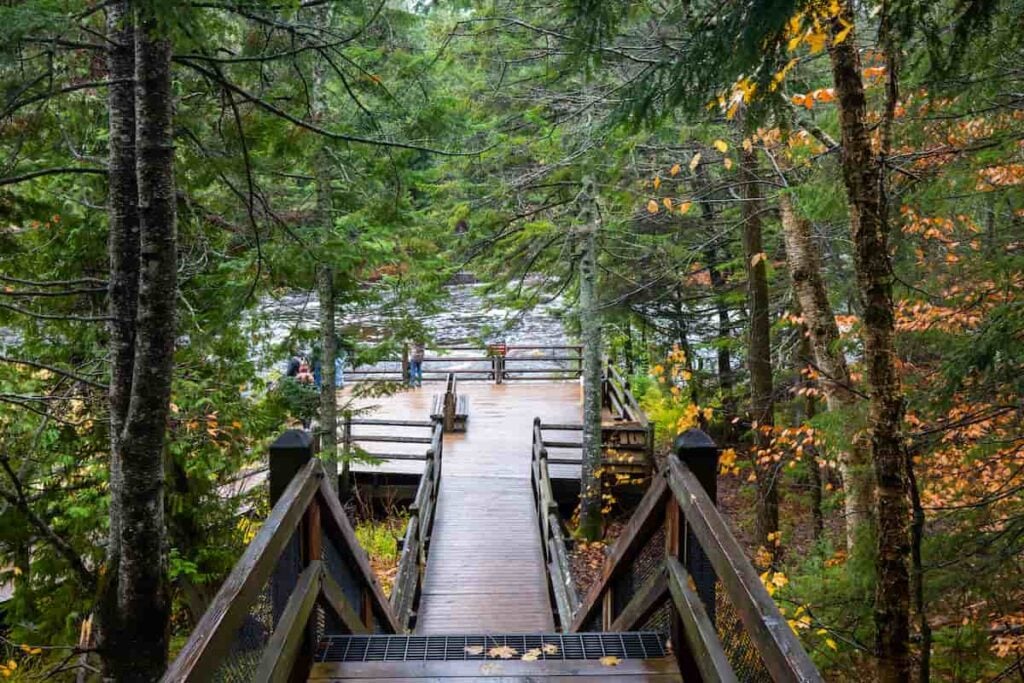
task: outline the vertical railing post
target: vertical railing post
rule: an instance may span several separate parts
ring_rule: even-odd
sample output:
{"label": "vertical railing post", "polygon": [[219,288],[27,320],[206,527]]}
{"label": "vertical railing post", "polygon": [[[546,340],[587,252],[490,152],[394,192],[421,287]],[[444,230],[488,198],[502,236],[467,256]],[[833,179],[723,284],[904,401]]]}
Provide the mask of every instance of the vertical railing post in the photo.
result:
{"label": "vertical railing post", "polygon": [[403,344],[401,360],[401,375],[403,384],[408,384],[410,380],[409,349],[408,344]]}
{"label": "vertical railing post", "polygon": [[351,457],[352,429],[352,414],[351,410],[345,410],[343,415],[342,438],[342,457],[338,486],[338,492],[339,498],[343,503],[349,500],[351,496],[351,473],[350,469]]}
{"label": "vertical railing post", "polygon": [[[276,504],[294,477],[314,456],[315,452],[313,435],[310,431],[292,429],[284,432],[269,446],[269,491],[271,508]],[[302,535],[297,533],[286,545],[278,562],[271,580],[271,596],[273,623],[277,623],[295,587],[301,568],[304,564]]]}
{"label": "vertical railing post", "polygon": [[[686,464],[704,489],[713,503],[717,503],[717,487],[719,450],[709,435],[698,429],[689,429],[676,437],[673,449],[675,456],[682,462]],[[684,549],[685,555],[679,558],[696,583],[697,589],[711,622],[715,624],[715,590],[716,576],[708,558],[693,534],[688,532]]]}

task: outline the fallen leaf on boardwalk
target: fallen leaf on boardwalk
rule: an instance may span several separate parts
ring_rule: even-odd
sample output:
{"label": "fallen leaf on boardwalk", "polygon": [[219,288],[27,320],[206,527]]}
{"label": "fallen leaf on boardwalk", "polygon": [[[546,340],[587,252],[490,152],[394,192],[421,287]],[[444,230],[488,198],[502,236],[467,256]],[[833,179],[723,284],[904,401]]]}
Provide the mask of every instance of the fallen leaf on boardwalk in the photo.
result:
{"label": "fallen leaf on boardwalk", "polygon": [[540,657],[541,653],[541,648],[533,648],[524,653],[521,659],[522,661],[531,662],[537,661]]}
{"label": "fallen leaf on boardwalk", "polygon": [[507,646],[497,646],[489,649],[487,653],[491,658],[510,659],[517,655],[518,651],[514,648]]}
{"label": "fallen leaf on boardwalk", "polygon": [[559,647],[552,643],[545,643],[542,647],[543,652],[546,654],[553,655],[559,653]]}
{"label": "fallen leaf on boardwalk", "polygon": [[465,652],[471,655],[479,655],[483,653],[483,646],[476,645],[478,646],[467,646],[463,648]]}
{"label": "fallen leaf on boardwalk", "polygon": [[615,656],[604,656],[599,659],[600,664],[604,666],[617,666],[622,660]]}

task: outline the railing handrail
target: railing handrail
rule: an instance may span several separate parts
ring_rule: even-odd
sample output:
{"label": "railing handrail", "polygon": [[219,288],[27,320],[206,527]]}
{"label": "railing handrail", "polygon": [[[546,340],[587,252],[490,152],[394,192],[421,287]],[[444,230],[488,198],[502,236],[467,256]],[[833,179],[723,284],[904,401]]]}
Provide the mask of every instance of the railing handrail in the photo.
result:
{"label": "railing handrail", "polygon": [[440,485],[443,461],[443,426],[439,420],[433,420],[430,446],[426,453],[424,470],[420,478],[415,497],[409,508],[410,517],[406,529],[392,591],[390,605],[401,630],[409,630],[415,610],[416,601],[429,551],[429,543]]}
{"label": "railing handrail", "polygon": [[[313,442],[307,434],[298,452],[293,443],[284,458],[297,457],[304,463],[297,470],[285,468],[283,478],[294,472],[262,526],[236,563],[175,660],[171,663],[162,680],[171,683],[212,680],[261,592],[270,581],[279,586],[275,570],[287,546],[297,534],[302,534],[300,558],[303,570],[293,585],[282,584],[273,591],[287,601],[281,608],[256,672],[256,680],[277,680],[298,664],[303,640],[296,634],[305,630],[318,598],[334,612],[343,628],[353,632],[368,631],[374,621],[389,632],[400,632],[401,626],[386,598],[335,492],[328,481],[321,461],[313,456]],[[352,606],[320,556],[323,536],[330,540],[355,578],[362,595],[359,606]],[[272,449],[272,493],[275,462]]]}
{"label": "railing handrail", "polygon": [[[716,581],[737,613],[744,632],[758,653],[765,668],[775,681],[817,683],[823,679],[781,613],[717,509],[708,487],[714,492],[718,450],[706,435],[694,429],[677,439],[677,452],[654,478],[643,499],[613,545],[597,582],[590,588],[573,620],[572,631],[587,630],[599,615],[603,630],[632,630],[668,598],[682,633],[673,630],[673,644],[686,680],[736,680],[714,625]],[[613,596],[616,579],[628,571],[660,528],[665,528],[665,564],[629,596]],[[700,463],[705,478],[698,477],[682,457],[688,448],[693,456],[709,456]],[[630,598],[623,607],[623,597]]]}
{"label": "railing handrail", "polygon": [[554,601],[559,623],[563,631],[567,630],[573,615],[579,607],[579,598],[569,566],[568,549],[565,536],[562,529],[563,524],[553,492],[547,461],[547,451],[543,444],[540,418],[536,417],[533,423],[533,436],[531,469],[535,500],[535,504],[542,541],[542,550],[548,570],[549,585]]}
{"label": "railing handrail", "polygon": [[312,460],[292,480],[260,529],[247,547],[199,621],[185,645],[171,664],[162,680],[167,682],[211,680],[222,655],[269,577],[286,544],[296,530],[307,508],[314,498],[324,472],[318,461]]}
{"label": "railing handrail", "polygon": [[820,675],[795,634],[771,597],[713,502],[686,463],[674,457],[669,459],[669,485],[691,531],[709,560],[751,639],[760,653],[765,665],[775,681],[820,681]]}

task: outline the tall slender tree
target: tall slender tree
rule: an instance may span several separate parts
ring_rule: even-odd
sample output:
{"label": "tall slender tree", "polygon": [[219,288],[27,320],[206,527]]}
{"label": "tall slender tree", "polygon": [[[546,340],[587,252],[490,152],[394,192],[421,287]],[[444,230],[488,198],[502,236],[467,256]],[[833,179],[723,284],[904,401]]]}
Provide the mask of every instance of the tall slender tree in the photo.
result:
{"label": "tall slender tree", "polygon": [[583,180],[581,192],[576,199],[579,209],[575,234],[580,251],[578,270],[579,294],[579,311],[583,360],[583,453],[581,478],[579,535],[588,540],[594,540],[600,537],[602,530],[602,508],[603,504],[601,479],[602,449],[601,438],[602,328],[597,293],[597,234],[600,222],[593,179],[588,176]]}
{"label": "tall slender tree", "polygon": [[[134,93],[116,91],[134,105],[134,137],[128,129],[132,120],[124,101],[111,103],[111,161],[116,171],[110,181],[112,352],[117,366],[112,389],[111,537],[101,605],[102,636],[100,646],[105,676],[116,681],[155,681],[164,673],[169,642],[170,597],[167,579],[164,510],[164,441],[169,410],[176,324],[175,313],[177,295],[176,200],[173,172],[171,42],[151,6],[137,9],[126,2],[113,4],[109,17],[112,36],[109,60],[112,71],[128,76],[128,44],[134,47]],[[137,199],[132,198],[131,188],[137,188]]]}

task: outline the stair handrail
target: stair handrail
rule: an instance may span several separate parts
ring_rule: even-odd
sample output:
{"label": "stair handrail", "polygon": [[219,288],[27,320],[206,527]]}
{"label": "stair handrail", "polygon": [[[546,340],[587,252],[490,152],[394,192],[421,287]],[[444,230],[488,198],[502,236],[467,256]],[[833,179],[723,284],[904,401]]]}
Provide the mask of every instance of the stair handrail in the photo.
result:
{"label": "stair handrail", "polygon": [[[667,466],[656,475],[641,502],[610,550],[598,581],[590,588],[573,622],[571,631],[638,631],[653,616],[669,604],[672,646],[684,681],[738,681],[732,649],[723,646],[723,636],[732,637],[716,619],[720,597],[736,614],[736,626],[757,652],[758,664],[743,664],[760,668],[776,682],[820,682],[822,678],[715,506],[719,449],[705,433],[693,428],[678,436]],[[631,572],[641,556],[650,557],[650,544],[664,531],[663,562],[636,587]],[[616,595],[616,586],[629,586],[628,595]]]}
{"label": "stair handrail", "polygon": [[434,419],[430,446],[427,451],[424,469],[419,481],[414,501],[409,508],[410,517],[404,535],[390,603],[398,623],[403,630],[411,630],[414,625],[418,602],[429,553],[430,540],[441,479],[443,455],[443,423]]}
{"label": "stair handrail", "polygon": [[531,467],[533,491],[545,562],[548,572],[549,589],[554,602],[555,612],[561,630],[566,631],[572,622],[573,615],[579,607],[579,596],[570,569],[568,535],[565,530],[553,492],[549,470],[547,450],[544,445],[540,417],[535,417],[533,424],[533,437]]}
{"label": "stair handrail", "polygon": [[[213,681],[219,668],[237,655],[254,681],[284,680],[293,675],[309,673],[316,643],[312,642],[317,603],[323,607],[329,624],[342,633],[401,632],[401,627],[381,589],[333,487],[329,483],[322,463],[314,455],[314,438],[308,431],[288,430],[270,447],[270,486],[273,509],[232,570],[161,680],[168,683]],[[270,624],[263,624],[258,618],[267,610],[257,604],[267,594],[271,603]],[[245,646],[261,650],[258,659],[250,654],[240,655]],[[350,596],[357,591],[359,598],[353,605]]]}

